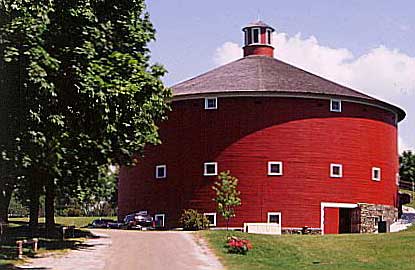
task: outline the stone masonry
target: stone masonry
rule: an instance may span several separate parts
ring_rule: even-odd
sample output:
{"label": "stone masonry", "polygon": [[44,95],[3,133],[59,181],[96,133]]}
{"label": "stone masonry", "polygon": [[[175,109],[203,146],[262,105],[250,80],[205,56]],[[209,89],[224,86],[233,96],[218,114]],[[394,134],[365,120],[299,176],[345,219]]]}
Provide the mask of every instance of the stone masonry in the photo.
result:
{"label": "stone masonry", "polygon": [[398,216],[398,209],[392,206],[383,205],[367,204],[361,203],[357,205],[359,205],[360,215],[360,233],[374,233],[378,232],[378,228],[377,221],[386,221],[388,230],[389,232],[389,227],[393,222],[397,220]]}

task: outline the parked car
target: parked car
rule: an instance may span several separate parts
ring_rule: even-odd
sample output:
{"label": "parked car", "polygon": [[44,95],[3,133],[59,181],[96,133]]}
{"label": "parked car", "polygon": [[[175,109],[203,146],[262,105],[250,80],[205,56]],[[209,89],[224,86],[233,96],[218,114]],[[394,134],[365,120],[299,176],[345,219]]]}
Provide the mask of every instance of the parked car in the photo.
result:
{"label": "parked car", "polygon": [[150,229],[154,228],[154,222],[153,217],[148,214],[147,211],[140,211],[140,212],[129,214],[125,216],[124,220],[124,224],[127,229],[144,229],[142,228]]}
{"label": "parked car", "polygon": [[89,227],[96,228],[107,228],[109,227],[109,223],[113,223],[116,221],[109,219],[95,219],[97,220],[93,220],[89,226]]}
{"label": "parked car", "polygon": [[108,228],[115,229],[120,229],[124,227],[124,223],[117,222],[113,221],[114,222],[109,222],[108,224]]}

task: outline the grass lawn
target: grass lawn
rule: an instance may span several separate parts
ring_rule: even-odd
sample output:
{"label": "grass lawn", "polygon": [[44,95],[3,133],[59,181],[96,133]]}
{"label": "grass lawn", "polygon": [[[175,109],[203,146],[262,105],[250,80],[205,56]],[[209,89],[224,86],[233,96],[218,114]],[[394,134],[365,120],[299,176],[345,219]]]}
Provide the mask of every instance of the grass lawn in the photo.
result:
{"label": "grass lawn", "polygon": [[[75,226],[79,228],[87,226],[90,222],[91,223],[93,220],[101,218],[96,216],[94,217],[55,217],[55,222],[58,224],[65,226]],[[27,222],[30,220],[27,218],[10,218],[9,221],[10,223],[19,222]],[[107,219],[112,219],[115,221],[118,219],[115,217],[101,217]],[[42,218],[38,218],[40,223],[44,223],[46,219]]]}
{"label": "grass lawn", "polygon": [[[17,260],[16,247],[16,240],[25,239],[29,239],[30,237],[28,226],[27,227],[28,219],[26,218],[11,218],[9,221],[9,227],[4,235],[3,234],[0,240],[0,269],[15,269],[13,266],[22,262],[22,260]],[[45,233],[44,226],[44,219],[39,219],[40,225],[39,249],[38,253],[51,252],[64,252],[70,249],[77,248],[86,238],[91,236],[89,232],[85,230],[74,230],[75,237],[69,239],[65,238],[65,240],[59,239],[49,239],[44,237]],[[56,217],[56,223],[63,226],[75,226],[78,228],[83,227],[100,217]],[[31,249],[29,246],[24,246],[24,256],[32,256]],[[110,218],[116,220],[115,216]]]}
{"label": "grass lawn", "polygon": [[[338,270],[361,269],[388,269],[411,270],[415,269],[415,228],[411,228],[406,231],[397,233],[379,234],[317,235],[290,235],[272,236],[249,234],[238,232],[214,231],[204,231],[199,233],[209,241],[209,243],[226,267],[231,270],[285,269],[334,269]],[[224,246],[226,238],[230,234],[250,240],[254,247],[247,255],[228,254]]]}

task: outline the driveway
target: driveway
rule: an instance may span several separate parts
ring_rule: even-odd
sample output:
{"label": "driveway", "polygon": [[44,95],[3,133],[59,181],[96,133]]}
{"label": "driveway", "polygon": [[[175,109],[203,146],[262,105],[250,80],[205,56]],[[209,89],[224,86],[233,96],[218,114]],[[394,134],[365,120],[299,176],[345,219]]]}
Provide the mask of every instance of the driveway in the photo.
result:
{"label": "driveway", "polygon": [[218,270],[223,269],[222,265],[207,247],[203,240],[196,239],[193,233],[185,232],[161,232],[139,231],[113,230],[92,230],[93,233],[101,236],[100,238],[88,240],[82,248],[68,253],[64,255],[35,259],[30,263],[23,266],[22,269],[45,269],[68,270],[72,269],[95,270],[113,270],[115,269],[132,270]]}

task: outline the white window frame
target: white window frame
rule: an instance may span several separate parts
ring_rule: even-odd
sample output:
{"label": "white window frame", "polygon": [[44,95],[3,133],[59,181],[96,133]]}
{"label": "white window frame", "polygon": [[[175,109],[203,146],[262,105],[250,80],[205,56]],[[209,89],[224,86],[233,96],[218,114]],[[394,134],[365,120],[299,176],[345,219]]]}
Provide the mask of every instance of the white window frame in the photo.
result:
{"label": "white window frame", "polygon": [[209,224],[210,227],[215,227],[217,223],[217,214],[216,212],[212,212],[210,213],[203,213],[204,216],[212,216],[214,217],[214,221],[213,224]]}
{"label": "white window frame", "polygon": [[[257,27],[253,27],[255,28],[251,28],[251,44],[261,44],[261,28]],[[258,30],[258,42],[254,42],[254,30]]]}
{"label": "white window frame", "polygon": [[[340,164],[331,163],[330,166],[330,177],[335,178],[342,178],[343,176],[343,166],[344,165]],[[333,168],[338,166],[339,168],[339,173],[340,173],[339,175],[335,175],[334,172]]]}
{"label": "white window frame", "polygon": [[[377,167],[372,167],[372,180],[375,181],[381,181],[381,168]],[[375,177],[375,172],[378,171],[378,177]]]}
{"label": "white window frame", "polygon": [[272,30],[270,29],[266,29],[266,44],[271,45],[272,39]]}
{"label": "white window frame", "polygon": [[[214,110],[218,108],[218,101],[217,97],[206,97],[205,100],[205,110]],[[209,104],[209,100],[215,100],[215,105],[214,107],[210,107],[208,106]]]}
{"label": "white window frame", "polygon": [[156,221],[157,217],[162,217],[163,223],[162,221],[162,226],[160,227],[165,227],[165,214],[161,213],[157,213],[159,214],[155,214],[154,217],[155,220],[153,221]]}
{"label": "white window frame", "polygon": [[[167,166],[164,164],[160,165],[156,165],[156,169],[155,174],[156,179],[162,179],[167,178]],[[159,169],[162,168],[164,169],[164,176],[160,176],[159,173]]]}
{"label": "white window frame", "polygon": [[[283,162],[281,161],[269,161],[268,164],[268,175],[271,176],[282,176],[283,174]],[[280,171],[279,173],[273,172],[271,171],[272,165],[279,165],[280,167]]]}
{"label": "white window frame", "polygon": [[[204,165],[204,176],[216,176],[218,173],[218,167],[217,162],[205,162]],[[207,169],[207,165],[208,166],[210,165],[214,165],[215,167],[215,172],[213,173],[208,173]]]}
{"label": "white window frame", "polygon": [[[281,225],[281,212],[267,212],[267,223],[271,223],[270,220],[270,216],[274,215],[278,215],[279,217],[279,223],[277,223],[275,224]],[[275,223],[274,221],[273,223]]]}
{"label": "white window frame", "polygon": [[248,30],[246,29],[244,29],[244,35],[245,41],[245,45],[249,45],[249,43],[248,40],[249,42],[248,37]]}
{"label": "white window frame", "polygon": [[[331,99],[330,102],[330,111],[333,112],[341,112],[342,110],[342,101],[339,99]],[[334,102],[338,102],[339,104],[339,109],[335,109],[333,108],[333,104]]]}

